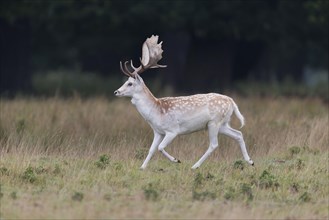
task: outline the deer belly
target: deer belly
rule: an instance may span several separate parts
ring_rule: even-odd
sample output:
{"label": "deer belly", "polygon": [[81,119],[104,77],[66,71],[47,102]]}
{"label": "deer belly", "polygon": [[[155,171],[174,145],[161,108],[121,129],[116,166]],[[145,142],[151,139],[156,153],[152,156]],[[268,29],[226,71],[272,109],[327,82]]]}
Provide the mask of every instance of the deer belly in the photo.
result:
{"label": "deer belly", "polygon": [[205,129],[208,122],[209,122],[209,118],[204,116],[204,115],[197,114],[193,115],[193,114],[191,115],[187,115],[189,116],[179,119],[177,119],[178,125],[179,123],[179,128],[180,134],[185,134],[200,130]]}

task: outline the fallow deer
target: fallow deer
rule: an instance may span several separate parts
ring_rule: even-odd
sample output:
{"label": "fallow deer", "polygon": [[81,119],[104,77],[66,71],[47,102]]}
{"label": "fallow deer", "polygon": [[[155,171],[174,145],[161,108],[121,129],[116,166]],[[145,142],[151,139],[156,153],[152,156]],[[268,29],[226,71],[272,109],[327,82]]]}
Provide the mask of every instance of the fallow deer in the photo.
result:
{"label": "fallow deer", "polygon": [[141,65],[135,68],[131,60],[130,63],[131,69],[129,69],[128,60],[123,65],[120,61],[120,70],[130,78],[117,90],[113,93],[117,96],[131,97],[131,101],[136,107],[138,111],[149,124],[153,130],[154,134],[154,138],[147,156],[140,169],[145,169],[149,161],[157,149],[172,162],[180,163],[180,161],[166,152],[165,149],[173,140],[178,135],[191,133],[203,129],[208,128],[210,144],[206,152],[192,167],[192,169],[198,168],[218,146],[218,133],[224,134],[236,140],[239,144],[244,158],[249,164],[253,165],[254,163],[250,158],[247,151],[243,137],[241,132],[230,127],[229,123],[233,111],[241,123],[241,128],[244,124],[244,119],[233,99],[227,96],[214,93],[204,94],[199,94],[188,96],[174,97],[156,98],[147,87],[140,75],[144,71],[151,68],[163,68],[167,66],[159,65],[158,61],[162,59],[162,42],[158,43],[158,36],[153,35],[149,38],[147,38],[142,47],[142,58],[140,58]]}

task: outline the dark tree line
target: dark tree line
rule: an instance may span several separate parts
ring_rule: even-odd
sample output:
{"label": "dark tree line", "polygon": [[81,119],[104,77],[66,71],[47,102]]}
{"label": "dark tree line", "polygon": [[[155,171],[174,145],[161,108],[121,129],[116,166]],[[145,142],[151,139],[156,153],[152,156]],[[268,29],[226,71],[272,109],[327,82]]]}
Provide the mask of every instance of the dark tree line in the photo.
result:
{"label": "dark tree line", "polygon": [[168,68],[161,71],[158,75],[177,89],[208,90],[218,86],[223,88],[235,81],[251,80],[282,80],[288,77],[297,81],[301,81],[303,69],[307,66],[328,69],[328,0],[254,0],[246,1],[240,0],[226,1],[210,0],[206,1],[192,0],[162,0],[156,1],[144,0],[138,1],[126,0],[0,0],[0,50],[1,92],[14,92],[28,87],[32,73],[62,68],[94,72],[104,75],[119,74],[118,61],[132,59],[137,63],[139,58],[141,45],[147,36],[157,33],[164,42],[164,58],[161,63],[168,64]]}

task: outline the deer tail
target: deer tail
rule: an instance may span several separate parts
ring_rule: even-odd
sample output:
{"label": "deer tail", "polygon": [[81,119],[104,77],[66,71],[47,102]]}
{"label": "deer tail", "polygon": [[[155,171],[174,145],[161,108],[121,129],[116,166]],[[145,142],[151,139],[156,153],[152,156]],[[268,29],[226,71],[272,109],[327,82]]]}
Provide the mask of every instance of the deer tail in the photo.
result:
{"label": "deer tail", "polygon": [[245,120],[243,116],[240,112],[238,107],[234,101],[232,99],[233,103],[232,101],[233,105],[233,109],[235,114],[240,121],[241,125],[240,129],[241,128],[245,125]]}

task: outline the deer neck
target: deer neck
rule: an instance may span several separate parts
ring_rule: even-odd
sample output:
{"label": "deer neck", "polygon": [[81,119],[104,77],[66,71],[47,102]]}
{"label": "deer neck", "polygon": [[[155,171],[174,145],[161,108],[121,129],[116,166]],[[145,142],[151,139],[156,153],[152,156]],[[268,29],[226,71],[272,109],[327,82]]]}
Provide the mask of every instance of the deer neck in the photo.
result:
{"label": "deer neck", "polygon": [[154,117],[156,115],[154,115],[157,111],[158,100],[157,99],[146,86],[145,84],[141,92],[134,94],[131,100],[132,104],[134,104],[139,112],[143,117],[145,119],[148,121],[151,121]]}

